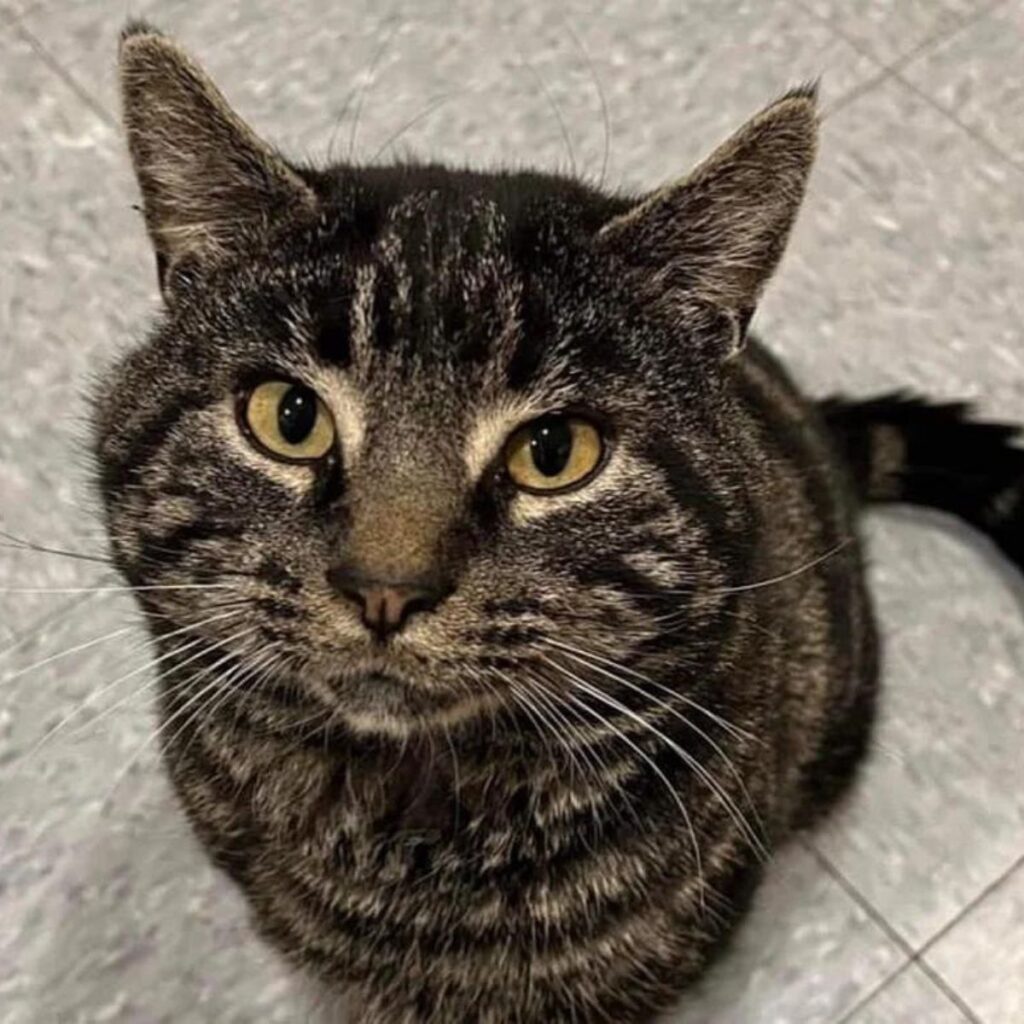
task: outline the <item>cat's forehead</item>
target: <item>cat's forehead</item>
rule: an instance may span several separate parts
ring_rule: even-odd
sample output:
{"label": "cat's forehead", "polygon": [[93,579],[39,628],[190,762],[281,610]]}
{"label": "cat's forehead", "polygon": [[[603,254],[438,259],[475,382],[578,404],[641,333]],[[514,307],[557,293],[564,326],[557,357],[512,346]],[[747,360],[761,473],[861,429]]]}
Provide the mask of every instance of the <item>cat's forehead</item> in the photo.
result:
{"label": "cat's forehead", "polygon": [[406,454],[420,458],[423,438],[430,437],[436,458],[445,450],[469,464],[470,475],[478,474],[511,427],[578,397],[578,366],[557,354],[560,321],[569,314],[538,263],[526,264],[516,248],[515,227],[497,201],[477,194],[456,202],[434,190],[412,192],[390,206],[373,238],[320,280],[314,298],[300,300],[288,316],[289,324],[313,359],[304,360],[310,379],[335,414],[345,444],[352,454],[372,451],[387,462]]}
{"label": "cat's forehead", "polygon": [[427,188],[408,192],[387,208],[383,215],[378,235],[373,247],[376,253],[393,257],[396,248],[403,249],[412,260],[432,263],[438,268],[459,255],[471,254],[483,259],[500,251],[508,241],[508,218],[495,198],[481,193],[473,193],[455,198],[439,189]]}
{"label": "cat's forehead", "polygon": [[380,231],[362,258],[354,261],[348,282],[351,359],[354,363],[369,362],[376,353],[419,362],[450,364],[483,362],[494,356],[513,326],[521,303],[523,283],[521,269],[516,266],[511,254],[507,220],[493,201],[478,197],[452,205],[436,192],[416,192],[407,196],[389,210]]}
{"label": "cat's forehead", "polygon": [[550,349],[557,334],[557,324],[572,313],[559,294],[560,282],[540,256],[524,261],[522,226],[513,224],[496,200],[478,194],[455,201],[434,189],[404,195],[387,210],[373,236],[364,245],[349,248],[343,261],[328,260],[306,293],[300,288],[286,318],[317,361],[337,370],[381,414],[406,415],[410,405],[447,416],[475,400],[489,402],[511,389],[521,391],[526,383],[543,384],[536,374],[539,349]]}

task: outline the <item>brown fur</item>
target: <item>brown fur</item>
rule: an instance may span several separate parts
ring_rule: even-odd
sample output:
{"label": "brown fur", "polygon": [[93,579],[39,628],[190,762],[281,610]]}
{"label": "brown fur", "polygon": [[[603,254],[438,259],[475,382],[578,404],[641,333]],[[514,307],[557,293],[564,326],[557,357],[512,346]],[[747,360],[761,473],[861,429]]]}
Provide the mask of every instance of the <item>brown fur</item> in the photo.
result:
{"label": "brown fur", "polygon": [[[877,673],[875,635],[856,529],[867,480],[894,479],[918,444],[905,416],[894,421],[906,443],[878,443],[885,467],[859,457],[865,430],[855,407],[831,406],[829,425],[746,330],[752,308],[780,257],[811,167],[816,129],[813,92],[800,89],[769,106],[691,175],[645,199],[601,194],[574,180],[535,174],[456,171],[434,166],[297,168],[257,139],[175,44],[139,24],[128,28],[120,51],[126,127],[168,306],[148,339],[106,378],[96,398],[96,451],[113,547],[147,614],[162,673],[159,704],[165,763],[199,838],[250,899],[255,926],[293,962],[336,987],[355,989],[363,1022],[647,1021],[699,975],[738,919],[768,855],[789,832],[827,809],[848,783],[870,730]],[[590,417],[605,435],[606,461],[584,486],[549,497],[518,491],[503,466],[503,440],[524,423],[558,409]],[[317,392],[338,427],[335,449],[314,466],[277,462],[250,445],[236,418],[248,389],[265,378],[293,380]],[[387,638],[373,635],[337,582],[357,576],[385,583],[432,580],[438,598]]]}

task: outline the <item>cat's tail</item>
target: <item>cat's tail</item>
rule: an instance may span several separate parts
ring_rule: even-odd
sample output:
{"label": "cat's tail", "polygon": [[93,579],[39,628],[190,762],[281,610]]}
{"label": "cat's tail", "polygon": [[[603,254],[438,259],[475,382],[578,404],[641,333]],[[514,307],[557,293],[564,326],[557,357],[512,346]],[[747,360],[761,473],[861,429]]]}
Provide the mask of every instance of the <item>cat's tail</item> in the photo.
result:
{"label": "cat's tail", "polygon": [[1013,444],[1021,429],[1015,426],[971,420],[969,406],[964,403],[937,404],[899,392],[863,402],[834,397],[821,402],[821,411],[851,469],[862,498],[871,503],[906,502],[951,512],[987,534],[1015,564],[1024,569],[1024,449]]}

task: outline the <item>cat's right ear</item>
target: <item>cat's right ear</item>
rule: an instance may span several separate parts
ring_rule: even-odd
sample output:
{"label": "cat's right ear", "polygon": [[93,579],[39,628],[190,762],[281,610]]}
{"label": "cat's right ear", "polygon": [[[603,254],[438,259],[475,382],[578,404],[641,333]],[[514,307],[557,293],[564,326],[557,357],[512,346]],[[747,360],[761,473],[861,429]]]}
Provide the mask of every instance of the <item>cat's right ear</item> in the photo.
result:
{"label": "cat's right ear", "polygon": [[237,116],[204,72],[175,43],[144,23],[134,21],[123,30],[118,54],[124,123],[130,153],[142,195],[145,222],[156,253],[161,288],[170,299],[172,271],[184,259],[199,264],[216,261],[230,252],[240,230],[248,224],[265,224],[274,219],[314,211],[316,203],[312,190],[290,166]]}

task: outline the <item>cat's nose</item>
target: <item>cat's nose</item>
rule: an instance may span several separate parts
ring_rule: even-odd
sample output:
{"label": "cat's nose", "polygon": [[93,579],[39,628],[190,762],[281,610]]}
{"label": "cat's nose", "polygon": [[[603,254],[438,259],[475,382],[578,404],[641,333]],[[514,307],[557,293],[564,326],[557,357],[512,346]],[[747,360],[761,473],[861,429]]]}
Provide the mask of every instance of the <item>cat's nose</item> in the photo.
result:
{"label": "cat's nose", "polygon": [[368,578],[344,566],[335,566],[328,570],[327,577],[330,584],[338,593],[352,601],[360,609],[363,623],[378,639],[384,640],[392,633],[399,631],[414,613],[433,609],[449,593],[450,588],[434,581],[416,580],[393,582]]}

